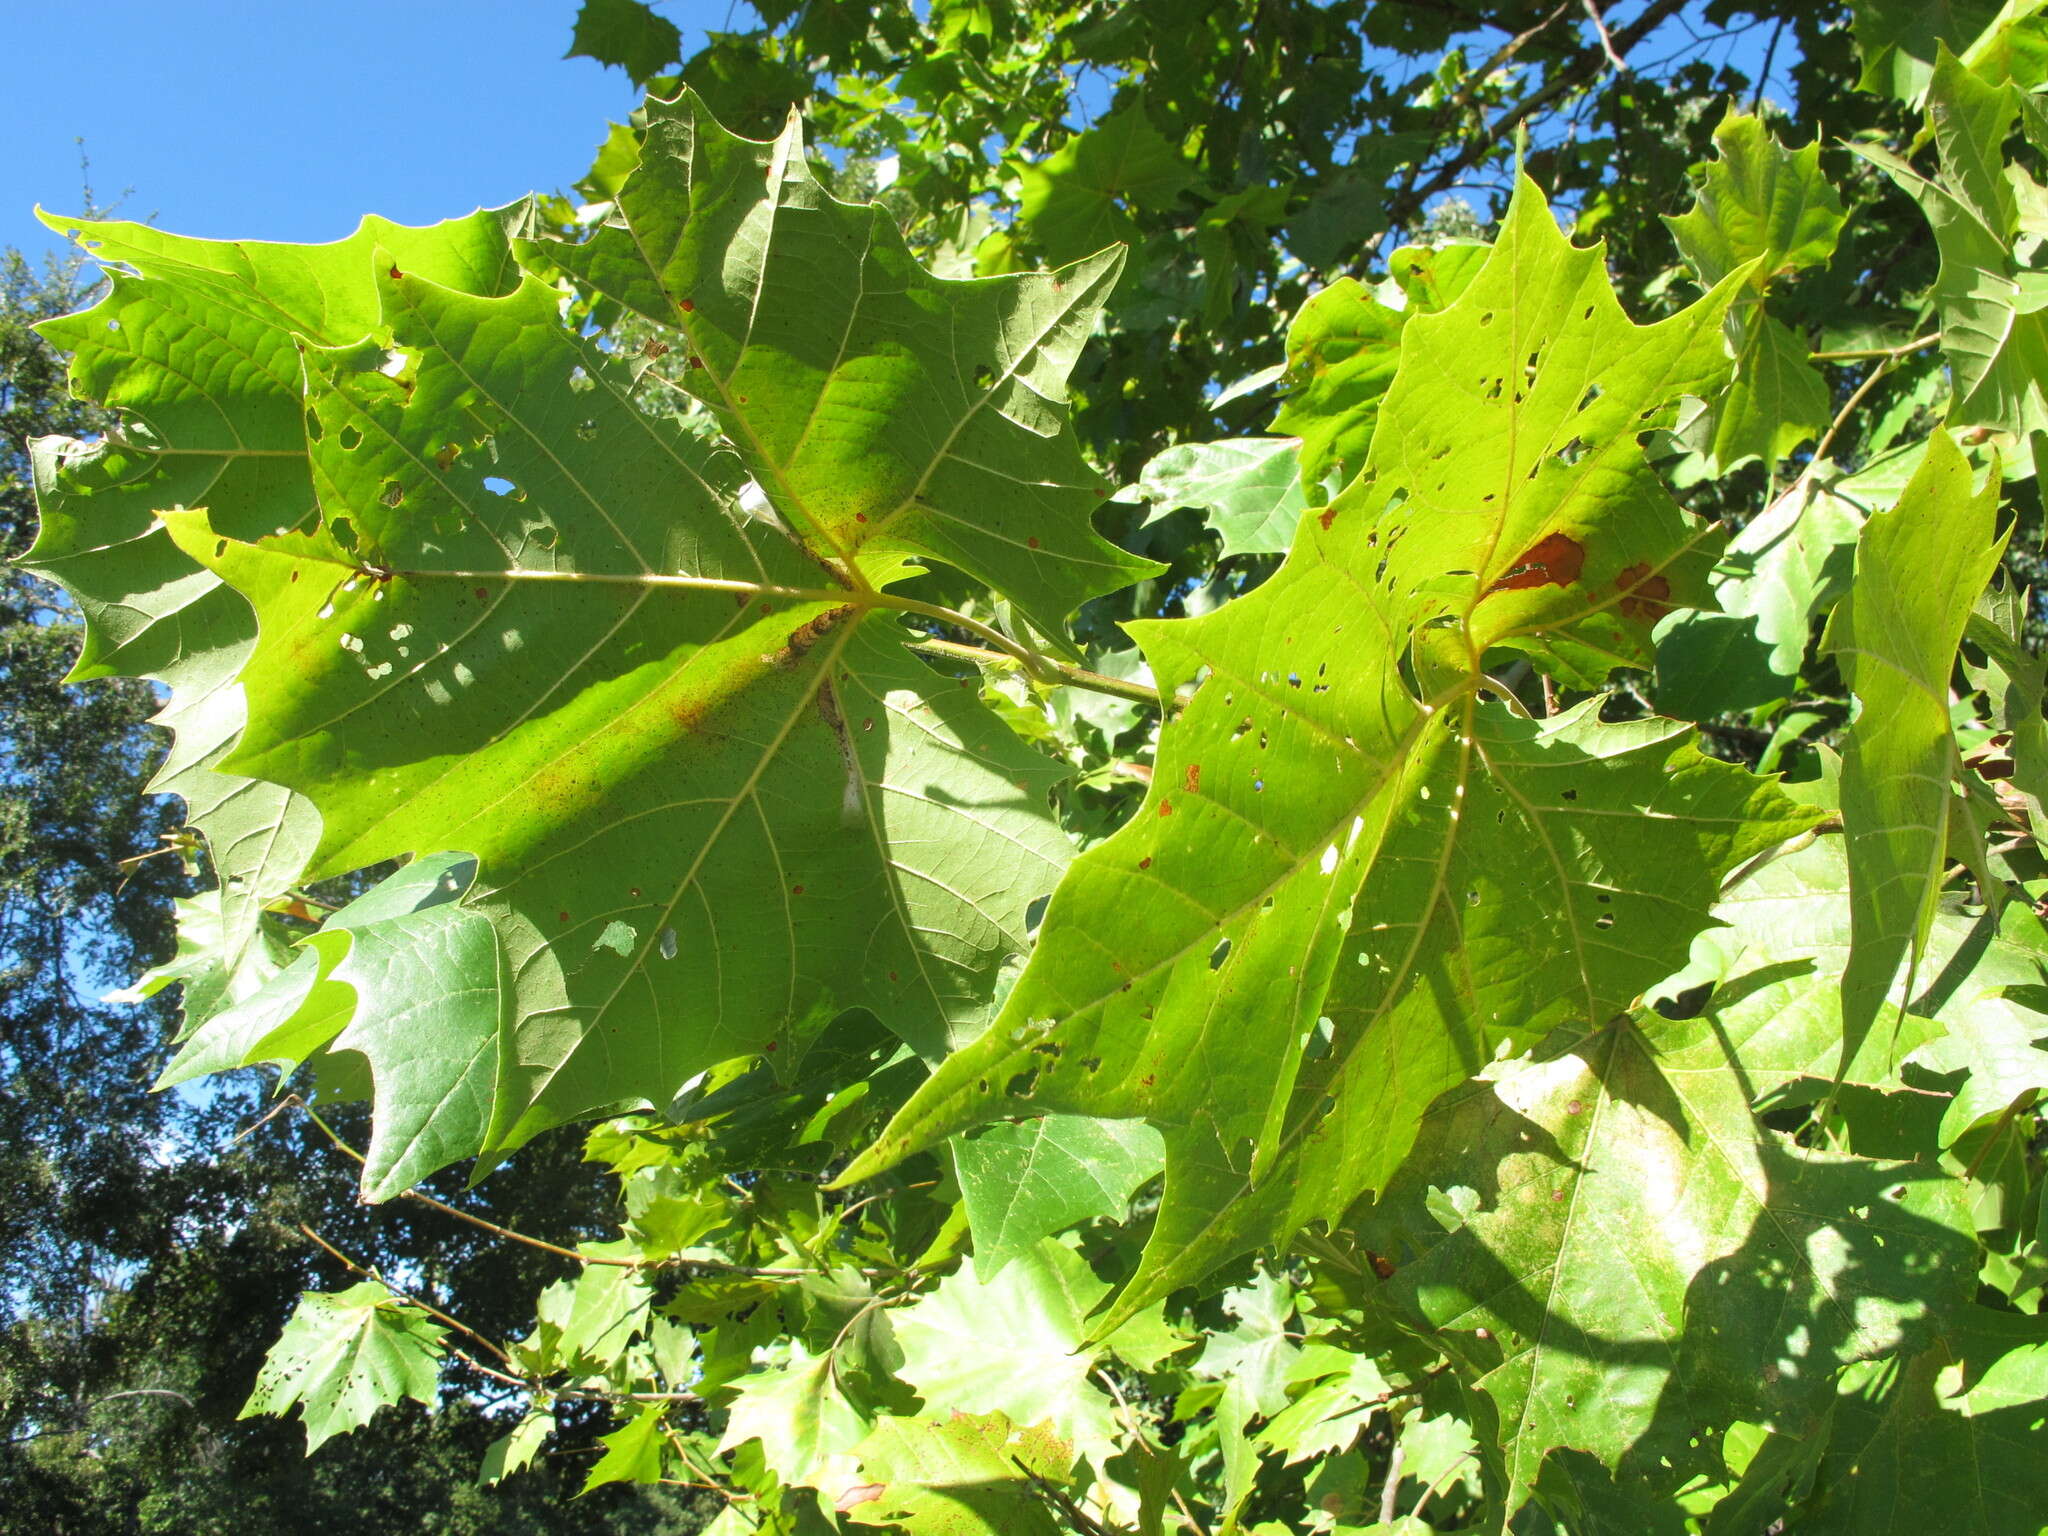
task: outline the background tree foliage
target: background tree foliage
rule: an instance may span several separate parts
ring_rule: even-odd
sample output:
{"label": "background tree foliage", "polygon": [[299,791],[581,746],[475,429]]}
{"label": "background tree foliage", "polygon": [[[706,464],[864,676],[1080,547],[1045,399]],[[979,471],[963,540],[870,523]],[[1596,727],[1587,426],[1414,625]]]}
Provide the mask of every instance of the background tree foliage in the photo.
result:
{"label": "background tree foliage", "polygon": [[[2048,23],[2037,6],[1381,3],[774,5],[700,49],[635,0],[590,0],[571,43],[651,88],[572,197],[265,258],[105,222],[88,231],[120,275],[89,321],[55,323],[80,406],[24,324],[82,301],[75,276],[13,277],[7,402],[41,446],[42,570],[63,579],[89,621],[81,683],[59,683],[72,617],[17,573],[6,686],[23,827],[8,830],[9,1113],[25,1263],[10,1283],[8,1480],[62,1529],[389,1518],[763,1530],[1866,1530],[2034,1531],[2044,1395],[2040,794],[2048,785],[2034,598],[2045,353],[2036,326]],[[143,799],[149,686],[169,681],[198,879],[169,855],[120,869],[177,819]],[[186,1003],[168,1079],[281,1062],[286,1109],[243,1140],[259,1084],[148,1099],[171,981]],[[82,1003],[83,979],[163,962],[171,896],[183,944],[127,1012]],[[256,1412],[299,1414],[319,1457],[290,1463]],[[115,775],[61,772],[83,730]],[[199,706],[239,673],[249,721]],[[546,646],[480,645],[477,611]],[[466,1191],[447,1165],[512,1163]],[[583,1145],[549,1126],[606,1111]]]}

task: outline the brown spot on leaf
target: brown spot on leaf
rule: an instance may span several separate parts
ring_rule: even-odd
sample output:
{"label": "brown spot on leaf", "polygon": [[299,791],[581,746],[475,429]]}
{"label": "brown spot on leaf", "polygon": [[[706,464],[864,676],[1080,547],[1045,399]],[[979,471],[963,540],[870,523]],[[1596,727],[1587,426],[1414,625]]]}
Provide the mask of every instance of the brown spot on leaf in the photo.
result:
{"label": "brown spot on leaf", "polygon": [[1384,1256],[1369,1249],[1365,1251],[1365,1256],[1376,1277],[1383,1281],[1391,1279],[1397,1269],[1392,1261]]}
{"label": "brown spot on leaf", "polygon": [[801,884],[796,884],[792,886],[792,895],[797,896],[804,894],[805,887]]}
{"label": "brown spot on leaf", "polygon": [[1149,869],[1152,863],[1151,856],[1145,856],[1139,861],[1138,868],[1141,870]]}
{"label": "brown spot on leaf", "polygon": [[485,601],[488,597],[488,592],[486,588],[482,587],[473,588],[473,594],[476,599],[480,601]]}
{"label": "brown spot on leaf", "polygon": [[1328,531],[1331,527],[1338,513],[1338,509],[1333,505],[1326,508],[1318,516],[1318,522],[1323,530]]}
{"label": "brown spot on leaf", "polygon": [[1173,809],[1169,800],[1162,799],[1159,806],[1158,815],[1163,818],[1172,815]]}
{"label": "brown spot on leaf", "polygon": [[438,450],[435,455],[435,461],[438,468],[445,472],[453,465],[460,451],[456,444],[448,443]]}
{"label": "brown spot on leaf", "polygon": [[389,277],[393,280],[401,280],[407,275],[395,264],[389,268]]}
{"label": "brown spot on leaf", "polygon": [[1199,792],[1201,768],[1199,764],[1191,762],[1186,767],[1184,774],[1184,789],[1190,794]]}
{"label": "brown spot on leaf", "polygon": [[564,924],[568,923],[570,915],[566,910],[558,911],[558,922]]}
{"label": "brown spot on leaf", "polygon": [[825,635],[856,611],[852,605],[843,605],[820,614],[800,625],[791,632],[784,646],[771,659],[773,664],[784,667],[793,665]]}
{"label": "brown spot on leaf", "polygon": [[667,354],[672,349],[668,343],[658,338],[650,337],[643,345],[642,349],[643,357],[649,360],[657,359]]}
{"label": "brown spot on leaf", "polygon": [[1155,1074],[1146,1074],[1140,1080],[1140,1085],[1144,1087],[1149,1087],[1154,1086],[1156,1079]]}
{"label": "brown spot on leaf", "polygon": [[1040,548],[1040,541],[1035,537],[1027,537],[1027,547],[1034,550]]}
{"label": "brown spot on leaf", "polygon": [[1623,593],[1619,606],[1624,617],[1647,623],[1654,623],[1670,611],[1668,600],[1671,595],[1670,583],[1663,574],[1651,574],[1651,566],[1645,562],[1631,566],[1621,572],[1616,579],[1616,589]]}
{"label": "brown spot on leaf", "polygon": [[1586,553],[1584,546],[1565,534],[1554,532],[1545,536],[1523,553],[1508,572],[1489,587],[1487,596],[1500,591],[1533,589],[1548,585],[1570,586],[1578,580],[1584,568]]}
{"label": "brown spot on leaf", "polygon": [[685,313],[694,312],[695,306],[694,301],[688,298],[684,298],[679,301],[679,309]]}

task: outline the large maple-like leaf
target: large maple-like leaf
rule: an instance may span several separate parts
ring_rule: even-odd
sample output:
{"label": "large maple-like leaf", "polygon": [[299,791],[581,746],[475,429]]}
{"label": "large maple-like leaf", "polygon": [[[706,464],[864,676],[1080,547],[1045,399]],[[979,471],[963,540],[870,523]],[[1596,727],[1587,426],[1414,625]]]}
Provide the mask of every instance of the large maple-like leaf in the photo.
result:
{"label": "large maple-like leaf", "polygon": [[[162,504],[170,555],[256,613],[254,648],[228,679],[249,705],[225,768],[303,794],[320,816],[313,878],[399,856],[457,849],[479,865],[467,896],[355,934],[356,961],[331,974],[356,1000],[329,1015],[340,1045],[369,1055],[379,1094],[406,1124],[365,1174],[378,1195],[447,1162],[622,1100],[661,1102],[707,1064],[760,1050],[790,1061],[833,1016],[864,1006],[929,1056],[980,1027],[1000,969],[1027,946],[1026,907],[1052,886],[1069,850],[1043,798],[1060,769],[1022,745],[972,696],[907,653],[901,611],[922,608],[885,590],[913,553],[953,557],[1047,620],[1142,569],[1089,530],[1094,489],[1066,421],[1060,380],[1090,321],[1102,274],[942,283],[914,266],[885,216],[831,202],[807,178],[794,134],[777,148],[731,138],[686,103],[656,109],[649,151],[620,197],[626,223],[557,256],[606,277],[617,239],[638,259],[656,226],[670,242],[661,277],[687,276],[697,297],[668,306],[726,436],[692,433],[638,407],[618,363],[563,322],[558,289],[534,275],[500,292],[466,280],[430,240],[352,248],[368,297],[324,331],[290,317],[306,255],[159,278],[196,288],[188,302],[284,316],[293,373],[275,370],[261,397],[294,477],[243,505]],[[461,976],[415,1013],[404,977],[453,959]],[[868,231],[871,252],[849,251],[848,230]],[[427,958],[405,957],[407,922]]]}
{"label": "large maple-like leaf", "polygon": [[1918,202],[1935,235],[1941,262],[1932,295],[1941,312],[1942,349],[1954,373],[1954,398],[1946,419],[1955,428],[1982,426],[2017,433],[2048,429],[2048,328],[2041,274],[2024,264],[2014,246],[2022,228],[2021,192],[2039,193],[2021,171],[2005,166],[2002,149],[2019,116],[2019,102],[2010,85],[1990,85],[1942,49],[1931,78],[1929,114],[1940,157],[1941,175],[1931,181],[1900,157],[1870,146],[1857,149]]}
{"label": "large maple-like leaf", "polygon": [[972,280],[937,279],[916,263],[890,213],[835,201],[812,176],[796,121],[772,144],[743,139],[723,131],[688,91],[673,102],[650,100],[639,164],[620,188],[615,217],[583,244],[544,243],[529,250],[564,267],[590,288],[677,332],[688,351],[685,385],[712,410],[774,508],[830,562],[882,574],[909,557],[943,559],[1000,590],[1049,635],[1078,603],[1157,569],[1095,535],[1087,518],[1106,490],[1082,456],[1065,411],[1064,381],[1121,264],[1113,251],[1057,272]]}
{"label": "large maple-like leaf", "polygon": [[303,796],[219,768],[242,728],[244,709],[236,678],[255,640],[255,620],[247,604],[172,544],[156,515],[174,507],[207,506],[220,529],[246,538],[300,525],[315,515],[301,403],[299,344],[357,340],[378,322],[372,257],[380,249],[440,282],[485,295],[504,292],[517,277],[499,214],[487,213],[419,230],[372,218],[345,240],[318,247],[193,240],[132,223],[49,221],[74,231],[110,270],[107,296],[89,311],[45,324],[46,337],[73,353],[71,387],[119,414],[120,429],[94,445],[50,437],[34,445],[40,535],[23,563],[66,586],[87,622],[74,680],[121,675],[153,678],[172,690],[158,722],[173,730],[173,748],[150,788],[185,798],[188,821],[204,835],[220,888],[208,900],[213,931],[143,988],[182,980],[188,1027],[252,991],[275,965],[260,927],[261,907],[297,879],[318,836],[318,818]]}
{"label": "large maple-like leaf", "polygon": [[1721,874],[1814,818],[1753,776],[1699,756],[1668,721],[1606,726],[1588,711],[1535,723],[1486,698],[1485,656],[1510,644],[1581,667],[1598,657],[1640,657],[1648,624],[1704,582],[1706,535],[1684,518],[1647,466],[1636,436],[1724,372],[1718,325],[1740,271],[1692,309],[1650,328],[1631,325],[1612,296],[1597,249],[1572,248],[1525,182],[1488,264],[1444,313],[1414,315],[1364,472],[1301,530],[1286,566],[1269,583],[1211,617],[1143,626],[1139,635],[1162,687],[1194,689],[1163,733],[1150,795],[1128,826],[1080,859],[1053,898],[1038,949],[991,1031],[943,1065],[847,1176],[855,1179],[965,1126],[1011,1113],[1051,1111],[1152,1119],[1167,1138],[1167,1184],[1142,1269],[1105,1322],[1385,1183],[1431,1099],[1506,1048],[1523,1048],[1563,1022],[1604,1023],[1660,978],[1658,959],[1705,926]]}
{"label": "large maple-like leaf", "polygon": [[1995,470],[1981,493],[1973,492],[1973,469],[1946,431],[1937,431],[1897,508],[1870,517],[1857,546],[1854,586],[1829,623],[1828,636],[1860,709],[1845,744],[1841,787],[1851,880],[1852,950],[1842,976],[1842,1025],[1844,1054],[1853,1059],[1873,1024],[1903,962],[1910,982],[1921,960],[1950,854],[1951,784],[1958,758],[1949,715],[1949,679],[1972,606],[1998,563],[2000,543],[1994,534],[1999,490]]}
{"label": "large maple-like leaf", "polygon": [[1694,1473],[1718,1470],[1708,1433],[1738,1419],[1800,1427],[1824,1413],[1842,1365],[1930,1343],[1973,1291],[1975,1262],[1965,1188],[1931,1165],[1880,1162],[1805,1151],[1760,1130],[1750,1112],[1744,1077],[1718,1037],[1656,1020],[1646,1031],[1623,1019],[1546,1061],[1510,1064],[1438,1104],[1413,1157],[1367,1225],[1366,1238],[1394,1269],[1383,1296],[1457,1360],[1497,1416],[1481,1439],[1497,1447],[1509,1514],[1537,1489],[1561,1507],[1638,1499],[1639,1529],[1651,1529],[1655,1503]]}

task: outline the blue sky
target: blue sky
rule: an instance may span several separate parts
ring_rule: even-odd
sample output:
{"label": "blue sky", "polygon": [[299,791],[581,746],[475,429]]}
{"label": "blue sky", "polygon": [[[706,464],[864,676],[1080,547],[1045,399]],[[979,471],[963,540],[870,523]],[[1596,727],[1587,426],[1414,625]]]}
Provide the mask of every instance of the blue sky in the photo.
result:
{"label": "blue sky", "polygon": [[[0,94],[0,242],[35,254],[61,241],[33,218],[33,205],[72,214],[80,207],[80,137],[102,203],[132,188],[119,213],[190,235],[318,242],[346,235],[365,211],[418,224],[568,185],[586,168],[609,120],[624,117],[638,98],[622,72],[584,59],[565,60],[578,0],[102,0],[87,8],[0,0],[0,23],[13,38],[52,38],[48,48],[13,59]],[[731,22],[727,0],[664,0],[660,10],[684,29],[685,54],[701,46],[703,29],[747,26],[752,14],[742,5]]]}

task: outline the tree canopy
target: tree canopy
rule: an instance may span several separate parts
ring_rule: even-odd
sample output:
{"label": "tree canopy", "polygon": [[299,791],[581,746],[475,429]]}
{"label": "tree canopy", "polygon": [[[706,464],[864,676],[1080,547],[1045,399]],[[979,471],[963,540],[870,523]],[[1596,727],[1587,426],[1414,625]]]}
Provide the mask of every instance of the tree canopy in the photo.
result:
{"label": "tree canopy", "polygon": [[[1253,3],[771,4],[685,59],[679,30],[637,0],[587,0],[570,44],[648,87],[576,189],[415,229],[374,218],[327,246],[201,241],[110,219],[63,220],[109,274],[90,309],[40,326],[89,411],[33,445],[40,533],[21,563],[62,585],[85,627],[70,684],[162,693],[173,744],[153,787],[181,797],[206,886],[180,901],[176,947],[128,995],[182,1009],[161,1086],[259,1067],[282,1097],[262,1135],[347,1158],[366,1202],[422,1221],[400,1242],[303,1221],[326,1264],[255,1372],[243,1415],[296,1415],[322,1458],[416,1402],[496,1431],[480,1475],[512,1496],[544,1474],[700,1497],[711,1531],[1562,1532],[2035,1531],[2048,1369],[2039,1096],[2048,1080],[2039,450],[2048,354],[2036,332],[2048,22],[2040,5]],[[608,1210],[573,1201],[577,1154],[609,1180]]]}

